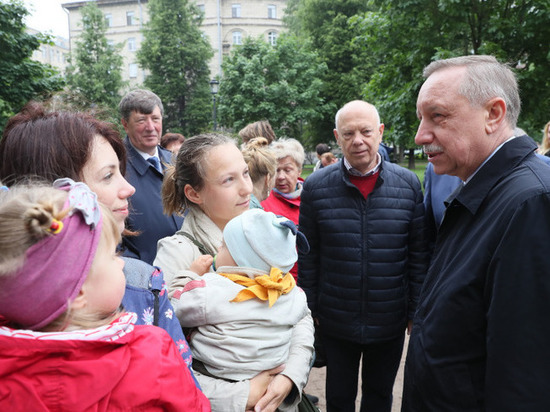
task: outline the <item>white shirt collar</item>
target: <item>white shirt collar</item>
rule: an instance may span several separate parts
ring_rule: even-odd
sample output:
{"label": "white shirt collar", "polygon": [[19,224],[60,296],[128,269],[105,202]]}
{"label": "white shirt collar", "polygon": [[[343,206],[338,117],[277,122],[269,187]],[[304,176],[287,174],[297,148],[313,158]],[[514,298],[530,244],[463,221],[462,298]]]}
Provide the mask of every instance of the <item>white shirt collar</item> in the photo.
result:
{"label": "white shirt collar", "polygon": [[374,168],[369,171],[365,172],[367,173],[362,173],[358,170],[353,167],[345,157],[344,158],[344,164],[350,175],[362,177],[370,176],[378,172],[380,168],[381,162],[382,160],[380,155],[377,151],[376,155],[377,157],[377,162]]}
{"label": "white shirt collar", "polygon": [[462,181],[465,186],[489,160],[507,143],[517,137],[518,136],[512,136],[505,141],[496,148],[485,160],[474,172],[473,174],[468,177],[466,181]]}
{"label": "white shirt collar", "polygon": [[130,139],[129,138],[130,143],[134,148],[146,161],[151,157],[155,157],[159,159],[160,162],[160,159],[157,145],[155,148],[155,153],[152,155],[149,154],[140,150],[133,145]]}

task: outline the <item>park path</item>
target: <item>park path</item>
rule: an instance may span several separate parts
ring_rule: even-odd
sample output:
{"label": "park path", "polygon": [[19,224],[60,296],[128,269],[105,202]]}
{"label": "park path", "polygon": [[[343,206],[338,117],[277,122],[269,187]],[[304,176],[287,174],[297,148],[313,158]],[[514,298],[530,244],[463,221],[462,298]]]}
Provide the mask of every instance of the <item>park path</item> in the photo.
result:
{"label": "park path", "polygon": [[[312,368],[309,378],[309,380],[305,388],[305,392],[319,397],[319,402],[318,406],[321,412],[326,412],[325,391],[325,385],[326,367],[321,368]],[[401,408],[403,382],[404,366],[409,338],[406,335],[404,351],[394,386],[393,393],[393,399],[392,412],[399,412]],[[356,403],[356,411],[359,411],[360,388]]]}

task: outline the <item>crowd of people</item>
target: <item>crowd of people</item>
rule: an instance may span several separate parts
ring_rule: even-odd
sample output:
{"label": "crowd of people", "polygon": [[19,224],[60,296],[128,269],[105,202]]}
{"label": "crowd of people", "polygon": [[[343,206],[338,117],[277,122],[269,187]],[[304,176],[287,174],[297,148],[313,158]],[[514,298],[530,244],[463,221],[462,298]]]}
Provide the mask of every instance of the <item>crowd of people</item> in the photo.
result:
{"label": "crowd of people", "polygon": [[407,332],[410,336],[404,376],[402,411],[547,410],[550,406],[546,391],[550,378],[546,362],[550,338],[543,319],[550,308],[550,282],[544,273],[550,262],[546,206],[550,208],[550,122],[546,124],[540,147],[516,125],[522,107],[514,71],[491,56],[465,56],[434,61],[426,67],[416,109],[420,122],[415,139],[429,158],[423,186],[415,173],[392,162],[382,142],[385,126],[376,107],[362,100],[349,101],[336,112],[333,135],[342,157],[337,158],[328,144],[318,144],[315,171],[303,180],[304,148],[296,139],[277,137],[267,119],[252,123],[238,132],[241,143],[225,133],[204,133],[187,138],[177,133],[162,134],[163,103],[153,91],[135,89],[123,97],[118,108],[125,137],[120,136],[115,126],[84,112],[50,111],[44,103],[30,102],[5,124],[0,149],[0,409],[58,410],[291,411],[307,410],[316,397],[303,393],[312,367],[326,364],[326,405],[328,411],[354,411],[361,376],[360,411],[390,412],[393,404],[392,392]]}

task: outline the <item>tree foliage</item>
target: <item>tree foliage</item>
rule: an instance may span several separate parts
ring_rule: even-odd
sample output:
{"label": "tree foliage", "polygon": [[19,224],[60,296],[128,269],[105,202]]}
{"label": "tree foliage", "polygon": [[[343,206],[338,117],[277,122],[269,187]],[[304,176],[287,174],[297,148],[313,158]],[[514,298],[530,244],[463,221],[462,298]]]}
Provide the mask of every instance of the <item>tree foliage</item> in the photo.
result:
{"label": "tree foliage", "polygon": [[350,17],[369,10],[368,2],[364,0],[290,0],[286,11],[285,21],[289,27],[290,31],[300,37],[309,39],[313,48],[318,54],[322,62],[326,64],[328,69],[322,79],[323,83],[321,95],[326,103],[331,109],[323,118],[313,124],[314,133],[318,136],[323,136],[319,141],[328,141],[324,136],[331,135],[334,127],[334,115],[339,108],[347,102],[361,97],[361,87],[360,79],[357,75],[363,64],[356,59],[357,51],[352,41],[357,35],[355,28],[347,23]]}
{"label": "tree foliage", "polygon": [[401,145],[412,147],[417,124],[415,113],[416,96],[422,83],[422,70],[431,60],[469,54],[490,54],[511,65],[517,73],[521,90],[523,107],[520,125],[527,129],[536,130],[548,120],[550,111],[550,100],[545,92],[549,87],[548,70],[550,59],[550,25],[549,0],[525,0],[521,1],[505,0],[410,0],[401,2],[378,0],[371,2],[376,5],[376,10],[350,19],[350,23],[361,33],[354,41],[364,59],[370,59],[370,66],[365,76],[366,82],[363,89],[363,97],[377,106],[395,141]]}
{"label": "tree foliage", "polygon": [[213,55],[209,42],[203,35],[199,28],[203,14],[187,0],[150,0],[148,4],[150,19],[144,30],[144,40],[138,53],[138,60],[141,67],[150,71],[144,85],[160,96],[165,108],[165,129],[172,131],[178,131],[188,135],[193,135],[207,128],[209,124],[211,109],[208,62]]}
{"label": "tree foliage", "polygon": [[220,85],[220,114],[222,124],[237,131],[249,123],[264,119],[268,119],[278,136],[294,137],[306,145],[310,145],[304,133],[304,127],[321,118],[328,110],[320,95],[322,84],[321,78],[326,74],[326,64],[320,63],[317,56],[308,45],[294,36],[282,34],[279,38],[276,46],[272,46],[263,40],[248,38],[223,63],[224,76]]}
{"label": "tree foliage", "polygon": [[6,120],[20,110],[29,100],[41,97],[46,97],[53,92],[62,88],[64,81],[53,67],[31,60],[33,51],[38,49],[41,43],[50,43],[49,37],[40,34],[34,35],[26,33],[23,19],[29,13],[19,1],[14,1],[9,3],[0,2],[0,129],[4,127]]}
{"label": "tree foliage", "polygon": [[82,8],[82,34],[77,42],[74,54],[71,58],[71,64],[67,69],[66,78],[71,89],[81,95],[85,101],[90,104],[115,108],[120,100],[120,91],[126,84],[122,79],[122,71],[123,59],[120,53],[122,45],[109,45],[106,36],[107,26],[102,12],[94,2],[90,2]]}
{"label": "tree foliage", "polygon": [[522,112],[519,125],[536,137],[542,127],[550,117],[549,83],[550,51],[550,0],[368,0],[289,0],[285,20],[291,31],[308,38],[328,66],[328,72],[324,79],[323,94],[327,103],[338,106],[354,98],[362,98],[376,105],[386,126],[385,138],[404,148],[415,148],[414,139],[418,122],[415,111],[417,94],[423,81],[422,69],[433,60],[468,54],[490,54],[511,65],[518,76],[522,99]]}

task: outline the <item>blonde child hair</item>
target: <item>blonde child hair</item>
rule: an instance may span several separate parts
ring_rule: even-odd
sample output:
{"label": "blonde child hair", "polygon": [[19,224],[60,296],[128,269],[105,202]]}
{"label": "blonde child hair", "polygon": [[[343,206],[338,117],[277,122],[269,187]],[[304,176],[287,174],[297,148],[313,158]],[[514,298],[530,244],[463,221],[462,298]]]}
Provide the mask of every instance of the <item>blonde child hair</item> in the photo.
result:
{"label": "blonde child hair", "polygon": [[[0,190],[0,260],[0,314],[15,326],[44,331],[71,329],[88,329],[107,324],[118,316],[120,312],[108,314],[81,315],[76,311],[71,311],[70,306],[71,298],[74,299],[74,292],[54,308],[41,306],[40,301],[25,293],[24,296],[12,296],[9,292],[15,283],[26,282],[25,278],[33,276],[33,272],[43,270],[38,281],[56,283],[54,278],[68,265],[67,270],[75,266],[65,262],[72,259],[71,252],[64,247],[56,249],[56,255],[49,258],[58,266],[47,269],[49,260],[44,262],[45,268],[33,259],[33,254],[46,244],[53,245],[62,239],[63,231],[69,230],[71,216],[80,215],[76,211],[77,207],[71,207],[67,203],[72,193],[39,183],[12,186],[9,190]],[[98,247],[105,247],[109,244],[116,246],[120,240],[120,233],[111,212],[105,207],[95,202],[100,220],[95,227],[96,233],[83,234],[88,237],[94,236],[99,238],[91,242],[88,263],[76,265],[76,269],[83,268],[81,279],[73,279],[77,286],[81,286],[87,275]],[[50,302],[59,291],[56,286],[40,288],[39,292],[45,300]],[[89,243],[82,244],[76,240],[65,239],[67,244],[72,243],[74,248],[85,248]],[[26,306],[31,315],[18,315]],[[18,305],[11,300],[22,300]],[[82,186],[89,190],[83,183],[78,183]],[[70,288],[70,282],[65,288]],[[61,275],[59,282],[63,279]],[[39,314],[35,316],[32,312]]]}

